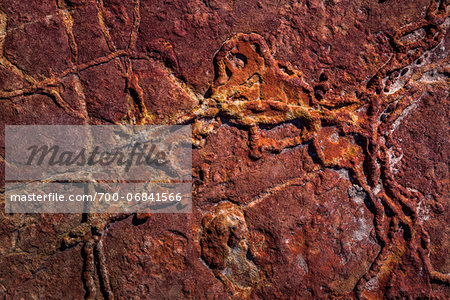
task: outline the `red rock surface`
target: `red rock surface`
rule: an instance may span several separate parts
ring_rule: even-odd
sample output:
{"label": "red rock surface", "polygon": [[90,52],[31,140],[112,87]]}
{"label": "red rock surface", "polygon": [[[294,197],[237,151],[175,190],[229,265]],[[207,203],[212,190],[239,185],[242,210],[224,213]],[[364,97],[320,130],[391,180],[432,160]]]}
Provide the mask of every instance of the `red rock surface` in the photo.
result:
{"label": "red rock surface", "polygon": [[2,174],[4,169],[4,124],[193,124],[193,210],[191,214],[85,215],[4,214],[4,196],[0,222],[0,297],[8,299],[124,299],[192,298],[197,299],[352,298],[373,299],[450,298],[449,191],[449,83],[448,50],[450,46],[447,0],[353,1],[324,0],[286,1],[229,1],[59,0],[31,1],[5,0],[0,3],[0,95]]}

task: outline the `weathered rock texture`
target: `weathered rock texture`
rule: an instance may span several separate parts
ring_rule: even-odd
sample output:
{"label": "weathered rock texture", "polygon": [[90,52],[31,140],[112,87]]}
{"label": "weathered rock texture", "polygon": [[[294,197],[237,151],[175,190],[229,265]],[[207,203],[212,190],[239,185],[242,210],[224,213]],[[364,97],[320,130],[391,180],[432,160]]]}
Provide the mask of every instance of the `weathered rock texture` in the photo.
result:
{"label": "weathered rock texture", "polygon": [[1,0],[0,5],[0,86],[1,144],[4,157],[4,124],[192,124],[194,131],[193,177],[193,214],[153,215],[2,215],[0,222],[0,297],[8,299],[88,299],[191,298],[197,299],[352,298],[374,299],[389,298],[450,298],[449,165],[449,21],[446,0],[358,0],[246,1],[44,0]]}

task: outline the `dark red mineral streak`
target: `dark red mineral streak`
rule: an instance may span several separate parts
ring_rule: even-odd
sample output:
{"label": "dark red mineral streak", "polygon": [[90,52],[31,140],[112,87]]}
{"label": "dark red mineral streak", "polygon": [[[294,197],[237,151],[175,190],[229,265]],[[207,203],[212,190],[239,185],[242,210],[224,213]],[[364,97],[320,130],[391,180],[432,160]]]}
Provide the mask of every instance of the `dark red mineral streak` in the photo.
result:
{"label": "dark red mineral streak", "polygon": [[4,182],[4,124],[191,124],[193,128],[193,210],[191,214],[86,215],[70,214],[5,214],[2,193],[0,228],[0,299],[211,299],[340,298],[383,299],[450,298],[450,282],[449,71],[450,25],[447,0],[359,0],[245,1],[43,0],[1,0],[0,5],[0,91],[2,187]]}

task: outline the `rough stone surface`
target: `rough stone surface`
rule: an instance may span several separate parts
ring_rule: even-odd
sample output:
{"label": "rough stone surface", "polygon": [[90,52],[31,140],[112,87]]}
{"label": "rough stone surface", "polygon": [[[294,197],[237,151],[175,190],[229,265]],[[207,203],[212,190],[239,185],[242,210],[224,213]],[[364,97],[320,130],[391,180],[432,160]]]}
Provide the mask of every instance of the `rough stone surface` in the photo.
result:
{"label": "rough stone surface", "polygon": [[4,124],[191,124],[193,128],[193,210],[191,214],[83,215],[5,215],[3,193],[0,202],[0,299],[175,299],[308,299],[312,298],[369,299],[450,299],[450,274],[449,88],[450,21],[447,0],[364,0],[244,1],[52,0],[44,1],[4,0],[0,2],[0,158],[2,191],[4,182]]}

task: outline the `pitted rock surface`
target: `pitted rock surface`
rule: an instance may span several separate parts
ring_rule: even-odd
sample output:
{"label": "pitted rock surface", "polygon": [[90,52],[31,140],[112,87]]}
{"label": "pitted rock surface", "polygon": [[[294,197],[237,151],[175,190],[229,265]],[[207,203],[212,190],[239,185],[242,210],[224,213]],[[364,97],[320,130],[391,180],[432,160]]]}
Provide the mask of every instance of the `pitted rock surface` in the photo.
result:
{"label": "pitted rock surface", "polygon": [[4,124],[191,124],[193,129],[193,210],[191,214],[82,215],[74,214],[4,214],[4,193],[0,197],[0,297],[7,299],[129,299],[244,299],[307,299],[312,298],[371,299],[446,299],[450,298],[449,189],[449,69],[448,50],[450,46],[448,0],[352,1],[325,0],[285,1],[243,1],[51,0],[45,1],[3,0],[0,5],[0,89],[2,192],[4,181]]}

